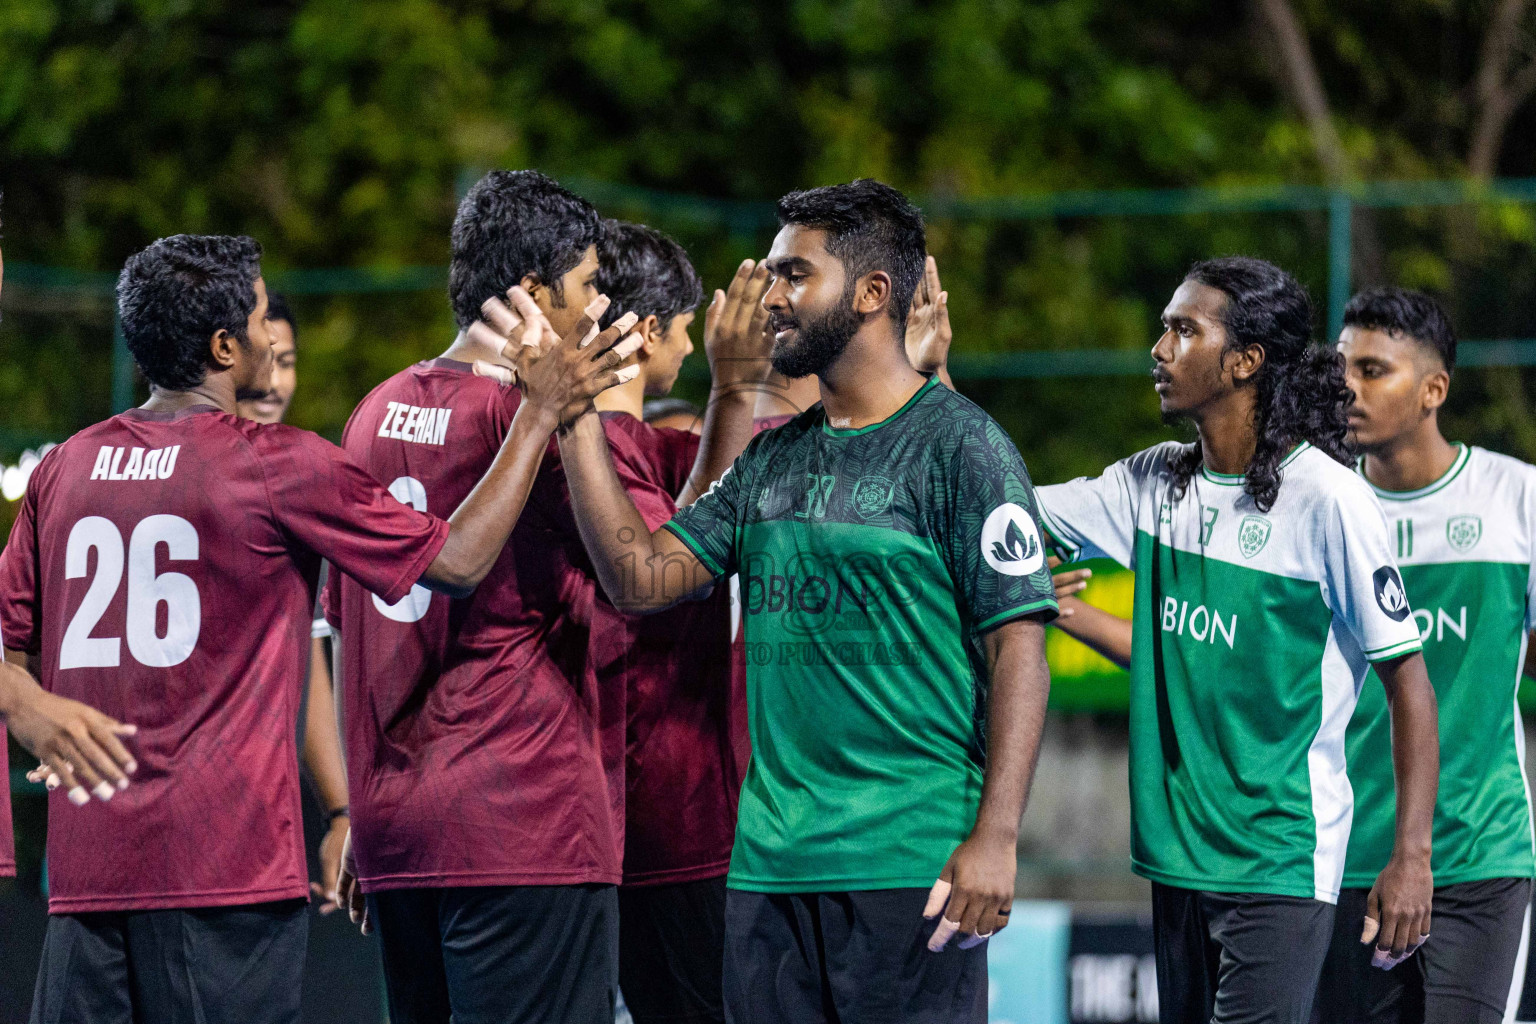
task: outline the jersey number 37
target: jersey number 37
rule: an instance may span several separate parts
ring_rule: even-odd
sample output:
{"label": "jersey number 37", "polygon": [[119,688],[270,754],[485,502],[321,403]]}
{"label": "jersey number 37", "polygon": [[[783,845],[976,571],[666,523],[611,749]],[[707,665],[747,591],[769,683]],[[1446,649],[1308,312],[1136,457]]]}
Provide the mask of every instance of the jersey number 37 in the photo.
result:
{"label": "jersey number 37", "polygon": [[[116,596],[126,568],[127,583],[125,629],[128,650],[136,661],[148,667],[170,667],[185,661],[195,648],[201,626],[201,603],[196,585],[189,576],[177,572],[155,573],[157,549],[163,544],[171,561],[197,561],[200,540],[193,525],[179,516],[163,514],[146,517],[134,529],[125,550],[122,535],[113,521],[94,515],[79,520],[69,534],[65,559],[65,579],[77,579],[87,576],[90,550],[96,550],[96,570],[83,599],[65,631],[59,655],[58,669],[116,667],[120,666],[122,638],[91,635]],[[157,621],[162,603],[166,609],[166,633],[160,636]]]}

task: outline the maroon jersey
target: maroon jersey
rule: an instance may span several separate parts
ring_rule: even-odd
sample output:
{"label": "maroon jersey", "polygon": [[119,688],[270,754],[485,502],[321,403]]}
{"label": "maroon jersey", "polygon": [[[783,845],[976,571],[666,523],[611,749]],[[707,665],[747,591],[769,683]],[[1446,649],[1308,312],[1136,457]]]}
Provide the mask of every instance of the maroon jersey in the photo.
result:
{"label": "maroon jersey", "polygon": [[[736,805],[749,756],[743,679],[732,679],[729,589],[721,585],[704,600],[685,602],[651,616],[623,616],[606,604],[599,605],[618,625],[611,635],[616,646],[603,657],[600,671],[604,684],[627,692],[626,837],[623,880],[626,885],[655,885],[723,876],[728,869],[736,820]],[[699,438],[690,432],[650,426],[626,414],[604,414],[610,440],[622,431],[643,454],[658,489],[673,496],[685,486],[698,452]],[[658,529],[676,510],[670,500],[664,507],[641,511],[650,530]]]}
{"label": "maroon jersey", "polygon": [[[571,512],[557,447],[552,441],[521,517],[494,567],[471,597],[456,601],[423,593],[391,608],[351,580],[326,588],[326,612],[340,632],[352,829],[360,879],[366,891],[413,887],[611,883],[619,881],[623,822],[623,698],[599,688],[590,654],[596,584]],[[468,364],[439,358],[407,369],[384,382],[353,411],[343,441],[348,452],[395,490],[441,515],[452,513],[496,457],[520,400],[517,390],[474,375]],[[620,476],[644,508],[663,499],[634,472],[635,453],[615,450]],[[413,421],[445,424],[449,446],[393,426]]]}
{"label": "maroon jersey", "polygon": [[[9,780],[0,791],[0,877],[10,877],[15,875],[14,838],[11,813]],[[7,750],[7,735],[4,725],[0,723],[0,752]]]}
{"label": "maroon jersey", "polygon": [[107,802],[75,808],[56,790],[49,812],[50,910],[56,913],[232,905],[308,896],[295,743],[297,716],[306,676],[314,591],[321,557],[397,601],[415,584],[447,539],[448,525],[401,505],[336,447],[310,433],[282,425],[259,425],[205,406],[169,415],[133,410],[86,429],[48,453],[33,475],[9,542],[0,558],[0,623],[6,647],[40,655],[42,686],[139,727],[131,745],[139,765],[130,787]]}

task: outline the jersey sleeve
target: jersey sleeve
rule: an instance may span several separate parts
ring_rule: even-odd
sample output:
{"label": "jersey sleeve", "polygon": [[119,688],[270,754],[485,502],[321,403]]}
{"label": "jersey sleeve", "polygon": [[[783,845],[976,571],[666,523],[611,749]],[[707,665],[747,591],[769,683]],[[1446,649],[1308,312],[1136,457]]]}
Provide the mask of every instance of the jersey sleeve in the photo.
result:
{"label": "jersey sleeve", "polygon": [[669,428],[654,428],[657,441],[657,467],[662,477],[662,485],[674,497],[680,493],[687,484],[697,457],[700,444],[700,437],[690,431]]}
{"label": "jersey sleeve", "polygon": [[285,532],[329,561],[334,568],[349,575],[386,602],[398,601],[415,585],[441,549],[450,531],[447,522],[404,505],[337,447],[306,431],[290,429],[258,446],[275,516]]}
{"label": "jersey sleeve", "polygon": [[760,434],[750,442],[745,450],[708,490],[692,503],[680,509],[664,527],[678,537],[716,578],[736,573],[738,562],[738,540],[745,518],[749,479],[764,450],[761,440],[769,435]]}
{"label": "jersey sleeve", "polygon": [[36,526],[38,475],[34,475],[21,504],[8,541],[0,556],[0,633],[5,649],[37,654],[40,647],[38,612],[38,568],[39,552]]}
{"label": "jersey sleeve", "polygon": [[1082,477],[1062,484],[1043,486],[1037,490],[1041,517],[1052,552],[1064,562],[1105,556],[1130,569],[1133,560],[1139,491],[1144,487],[1158,460],[1158,449],[1154,448],[1111,465],[1097,478]]}
{"label": "jersey sleeve", "polygon": [[1026,615],[1043,615],[1047,620],[1057,617],[1057,604],[1038,517],[1038,503],[1022,457],[1001,427],[989,418],[962,434],[959,446],[951,455],[937,495],[927,503],[928,532],[937,542],[959,598],[977,634]]}
{"label": "jersey sleeve", "polygon": [[1324,577],[1330,609],[1357,643],[1367,659],[1375,663],[1421,650],[1419,634],[1392,551],[1385,513],[1363,484],[1357,487],[1342,487],[1333,493],[1323,528]]}

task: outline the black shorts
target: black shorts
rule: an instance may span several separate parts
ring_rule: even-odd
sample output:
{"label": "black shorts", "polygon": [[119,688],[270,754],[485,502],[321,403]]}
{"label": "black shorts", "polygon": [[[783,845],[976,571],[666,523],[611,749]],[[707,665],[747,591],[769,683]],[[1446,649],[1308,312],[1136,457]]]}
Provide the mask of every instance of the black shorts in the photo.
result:
{"label": "black shorts", "polygon": [[985,1024],[987,1017],[987,943],[962,951],[953,940],[945,951],[931,954],[925,946],[938,923],[922,917],[929,889],[900,889],[804,894],[768,894],[729,889],[726,901],[724,980],[726,1017],[733,1024]]}
{"label": "black shorts", "polygon": [[618,923],[616,886],[594,885],[426,888],[388,890],[367,894],[368,909],[381,941],[391,1024],[449,1024],[529,1024],[613,1024],[616,1002]]}
{"label": "black shorts", "polygon": [[1454,884],[1435,888],[1429,940],[1411,958],[1387,972],[1371,966],[1373,944],[1360,943],[1369,889],[1348,887],[1341,892],[1332,940],[1317,1000],[1316,1024],[1500,1024],[1504,1019],[1532,892],[1531,879],[1505,878]]}
{"label": "black shorts", "polygon": [[1153,883],[1154,940],[1161,1024],[1307,1024],[1332,929],[1334,906],[1315,899],[1258,894],[1232,894],[1190,890]]}
{"label": "black shorts", "polygon": [[33,1024],[160,1024],[164,1022],[199,1021],[208,1024],[298,1024],[308,928],[306,901],[297,899],[249,906],[53,915],[49,917],[30,1019]]}
{"label": "black shorts", "polygon": [[711,879],[665,885],[619,888],[619,985],[635,1024],[724,1024],[722,977],[726,891],[724,876]]}

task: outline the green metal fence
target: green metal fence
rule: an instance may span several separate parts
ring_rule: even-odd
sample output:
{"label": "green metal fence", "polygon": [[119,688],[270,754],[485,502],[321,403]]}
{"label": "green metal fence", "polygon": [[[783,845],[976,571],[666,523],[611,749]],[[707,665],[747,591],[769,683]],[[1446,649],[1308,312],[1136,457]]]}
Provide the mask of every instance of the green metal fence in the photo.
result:
{"label": "green metal fence", "polygon": [[[1351,289],[1355,210],[1536,202],[1536,177],[1488,181],[1397,181],[1337,186],[1242,185],[1184,189],[1060,192],[1040,195],[973,199],[934,195],[920,201],[930,223],[951,220],[1019,221],[1113,217],[1156,217],[1230,213],[1321,213],[1327,217],[1327,289],[1328,337],[1336,336]],[[597,204],[637,212],[658,223],[723,228],[745,248],[777,223],[773,203],[717,200],[575,178],[568,183]],[[951,368],[956,377],[1006,379],[1112,376],[1145,373],[1149,362],[1145,351],[1118,349],[1070,349],[1064,350],[955,355]],[[272,287],[296,295],[419,292],[443,288],[447,269],[433,265],[391,268],[331,268],[273,273]],[[14,262],[7,267],[7,280],[22,287],[100,297],[111,296],[115,275]],[[1536,366],[1536,338],[1464,341],[1458,363],[1468,366]],[[135,373],[119,332],[113,352],[112,407],[122,409],[132,404]]]}

